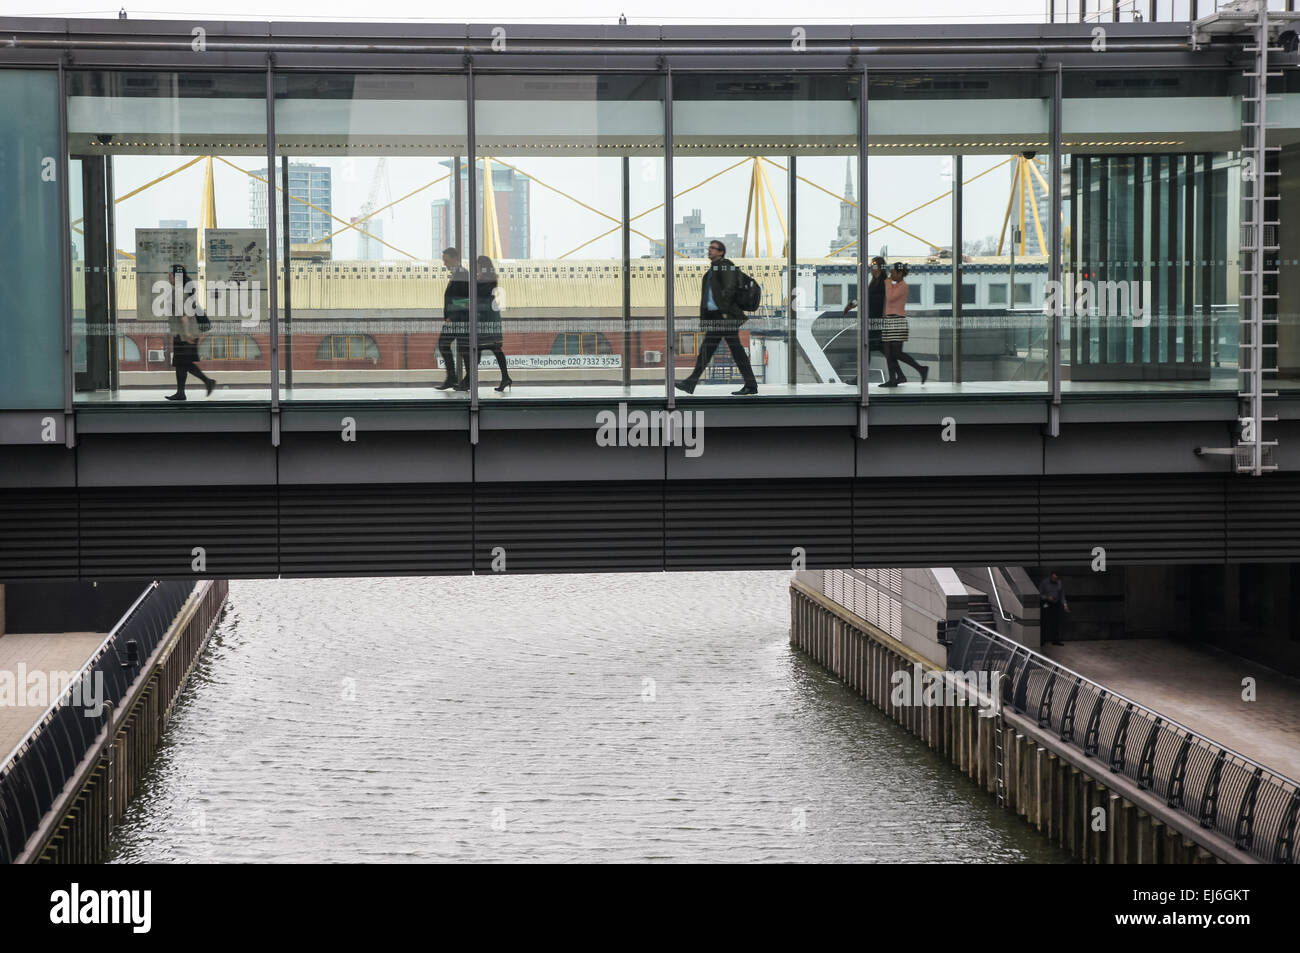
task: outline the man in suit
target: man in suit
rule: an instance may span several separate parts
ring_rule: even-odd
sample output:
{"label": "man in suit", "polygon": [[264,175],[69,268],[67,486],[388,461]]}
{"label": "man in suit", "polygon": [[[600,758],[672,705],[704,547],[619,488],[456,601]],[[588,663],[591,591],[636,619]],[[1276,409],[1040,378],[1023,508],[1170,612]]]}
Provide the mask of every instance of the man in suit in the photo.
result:
{"label": "man in suit", "polygon": [[735,300],[740,275],[735,265],[725,257],[725,244],[714,240],[709,246],[708,253],[711,264],[702,281],[700,311],[701,325],[705,333],[701,341],[696,365],[690,376],[675,384],[678,389],[692,393],[719,344],[725,340],[734,360],[744,379],[744,385],[740,390],[733,392],[734,396],[758,394],[758,386],[747,354],[740,340],[739,330],[746,316]]}
{"label": "man in suit", "polygon": [[[437,341],[437,349],[444,359],[447,378],[436,389],[443,390],[454,388],[461,390],[468,390],[468,365],[464,366],[466,378],[462,388],[457,366],[458,360],[463,363],[467,357],[469,324],[469,273],[463,266],[459,249],[453,247],[443,250],[442,260],[451,275],[444,294],[444,322]],[[453,354],[452,343],[457,345],[458,354]]]}

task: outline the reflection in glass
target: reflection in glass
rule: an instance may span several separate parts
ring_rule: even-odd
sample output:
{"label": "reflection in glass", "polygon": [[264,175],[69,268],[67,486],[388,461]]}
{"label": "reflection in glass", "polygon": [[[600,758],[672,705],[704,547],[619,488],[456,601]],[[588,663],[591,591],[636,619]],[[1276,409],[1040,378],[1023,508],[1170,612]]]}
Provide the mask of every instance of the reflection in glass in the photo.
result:
{"label": "reflection in glass", "polygon": [[[260,73],[74,72],[68,74],[69,185],[73,255],[74,383],[76,399],[83,401],[184,399],[269,400],[267,245],[265,221],[257,219],[258,186],[250,187],[249,166],[266,153],[265,75]],[[215,349],[204,341],[207,334],[225,337],[247,333],[258,341],[257,357],[224,362],[215,388],[202,368]],[[113,344],[127,338],[134,348]]]}
{"label": "reflection in glass", "polygon": [[[674,78],[674,193],[675,323],[680,336],[676,376],[696,395],[720,396],[745,391],[745,359],[752,368],[760,396],[858,396],[858,317],[849,307],[857,292],[859,207],[856,198],[859,77],[822,74],[767,73],[680,75]],[[745,313],[736,333],[742,362],[724,336],[732,329],[708,314],[708,248],[715,241],[724,246],[726,259],[760,286],[758,308]]]}
{"label": "reflection in glass", "polygon": [[869,380],[890,395],[934,395],[1044,392],[1048,389],[1050,323],[1042,312],[1050,255],[1049,115],[1051,85],[1038,73],[877,73],[870,76],[868,160],[869,210],[866,239],[868,253],[908,266],[904,330],[892,326],[891,334],[906,333],[905,352],[928,370],[922,387],[922,371],[901,366],[904,384],[889,385],[888,315],[872,323]]}
{"label": "reflection in glass", "polygon": [[664,143],[663,79],[657,76],[579,74],[561,76],[483,75],[476,77],[476,200],[480,398],[543,399],[635,395],[658,398],[665,392],[664,195],[663,159]]}
{"label": "reflection in glass", "polygon": [[[275,210],[281,243],[280,308],[281,383],[284,400],[399,398],[464,400],[466,393],[453,387],[463,375],[468,344],[468,314],[452,300],[464,297],[464,275],[458,284],[442,253],[449,247],[465,247],[465,78],[457,76],[338,74],[287,74],[276,78],[276,129]],[[286,286],[283,279],[285,261],[293,280]],[[450,365],[438,345],[447,345]]]}
{"label": "reflection in glass", "polygon": [[[1063,390],[1070,392],[1145,390],[1235,390],[1238,386],[1238,315],[1241,188],[1240,76],[1228,73],[1135,71],[1069,76],[1064,88],[1062,189],[1064,221],[1062,311]],[[1223,104],[1209,110],[1207,100]]]}

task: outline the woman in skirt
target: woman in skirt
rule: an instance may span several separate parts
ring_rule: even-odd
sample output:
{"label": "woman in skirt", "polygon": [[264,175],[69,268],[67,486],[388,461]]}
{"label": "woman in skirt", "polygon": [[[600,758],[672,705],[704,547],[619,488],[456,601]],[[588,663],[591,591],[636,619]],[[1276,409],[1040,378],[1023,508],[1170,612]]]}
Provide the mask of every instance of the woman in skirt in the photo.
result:
{"label": "woman in skirt", "polygon": [[890,278],[885,287],[885,318],[881,336],[890,378],[882,387],[894,387],[907,381],[899,366],[900,361],[909,365],[919,372],[922,385],[927,381],[929,367],[921,365],[903,351],[903,344],[908,338],[908,326],[905,314],[908,291],[908,286],[905,280],[908,271],[907,264],[897,261],[892,267]]}

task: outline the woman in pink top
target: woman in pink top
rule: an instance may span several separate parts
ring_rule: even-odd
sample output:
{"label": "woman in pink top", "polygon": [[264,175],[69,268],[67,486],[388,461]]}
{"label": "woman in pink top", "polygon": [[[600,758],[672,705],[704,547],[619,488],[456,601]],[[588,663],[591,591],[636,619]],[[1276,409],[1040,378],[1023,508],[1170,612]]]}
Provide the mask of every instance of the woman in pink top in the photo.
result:
{"label": "woman in pink top", "polygon": [[904,281],[909,269],[904,262],[898,262],[893,265],[890,277],[885,286],[885,317],[882,332],[882,341],[889,372],[889,381],[880,386],[893,388],[907,381],[899,366],[900,361],[911,366],[920,373],[922,385],[927,381],[929,367],[921,365],[903,351],[903,342],[908,339],[908,326],[905,313],[909,285]]}

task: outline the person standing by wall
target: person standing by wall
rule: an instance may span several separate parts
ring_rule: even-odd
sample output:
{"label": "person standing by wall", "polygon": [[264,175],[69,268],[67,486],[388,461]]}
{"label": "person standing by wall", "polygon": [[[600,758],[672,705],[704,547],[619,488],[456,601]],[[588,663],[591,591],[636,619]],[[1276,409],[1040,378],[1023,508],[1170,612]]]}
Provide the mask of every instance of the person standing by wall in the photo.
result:
{"label": "person standing by wall", "polygon": [[744,379],[744,386],[739,390],[732,392],[733,396],[758,394],[758,385],[747,354],[739,336],[740,327],[747,316],[735,300],[740,271],[725,255],[725,244],[713,240],[707,249],[711,267],[703,274],[701,289],[700,318],[705,334],[701,341],[696,366],[688,377],[676,383],[676,388],[692,394],[719,344],[725,340],[734,360]]}
{"label": "person standing by wall", "polygon": [[1065,613],[1070,611],[1063,584],[1058,573],[1054,571],[1038,585],[1042,601],[1041,606],[1041,643],[1048,644],[1063,645],[1062,634]]}
{"label": "person standing by wall", "polygon": [[921,365],[903,351],[903,344],[909,337],[906,309],[908,286],[905,280],[909,268],[901,260],[893,265],[889,279],[885,284],[885,314],[882,338],[890,379],[881,387],[895,387],[907,381],[899,365],[900,361],[909,365],[918,371],[923,385],[928,377],[929,367]]}

